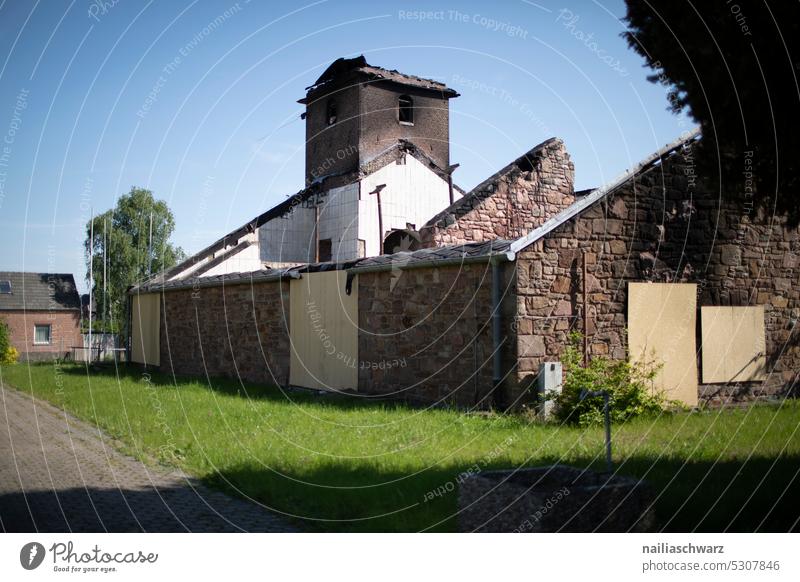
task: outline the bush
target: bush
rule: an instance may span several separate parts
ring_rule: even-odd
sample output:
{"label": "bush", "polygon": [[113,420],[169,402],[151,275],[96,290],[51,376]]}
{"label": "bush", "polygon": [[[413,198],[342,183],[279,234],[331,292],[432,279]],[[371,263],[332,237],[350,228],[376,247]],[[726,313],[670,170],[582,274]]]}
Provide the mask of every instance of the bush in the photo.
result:
{"label": "bush", "polygon": [[0,365],[10,365],[16,363],[19,357],[19,353],[17,349],[13,347],[9,346],[2,354],[0,357]]}
{"label": "bush", "polygon": [[565,378],[560,395],[555,396],[556,408],[556,416],[561,422],[586,426],[603,422],[603,410],[604,400],[602,395],[587,397],[581,401],[580,396],[583,390],[595,392],[608,390],[611,422],[621,422],[640,415],[659,413],[670,403],[663,394],[655,391],[653,387],[653,380],[661,366],[650,362],[642,364],[626,360],[618,361],[603,357],[593,357],[587,366],[583,367],[581,347],[582,337],[580,333],[574,332],[570,337],[570,342],[563,356],[562,362],[565,372]]}
{"label": "bush", "polygon": [[19,355],[17,350],[10,345],[9,331],[7,325],[4,321],[0,320],[0,365],[7,365],[15,363],[17,360]]}

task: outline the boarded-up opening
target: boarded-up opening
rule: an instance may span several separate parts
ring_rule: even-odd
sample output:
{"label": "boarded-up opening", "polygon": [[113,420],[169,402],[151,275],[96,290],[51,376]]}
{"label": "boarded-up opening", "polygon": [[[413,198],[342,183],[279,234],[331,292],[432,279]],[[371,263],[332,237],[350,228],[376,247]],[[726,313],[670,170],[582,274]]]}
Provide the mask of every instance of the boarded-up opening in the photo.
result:
{"label": "boarded-up opening", "polygon": [[344,270],[304,274],[301,279],[290,281],[290,337],[291,341],[290,384],[315,389],[344,390],[356,390],[358,381],[358,292],[357,277],[352,282],[350,295],[346,291],[347,274]]}
{"label": "boarded-up opening", "polygon": [[132,295],[131,361],[154,366],[160,365],[160,311],[161,303],[159,294]]}
{"label": "boarded-up opening", "polygon": [[655,361],[663,365],[655,379],[655,388],[664,392],[667,398],[681,401],[689,405],[696,405],[698,400],[697,389],[697,373],[695,340],[696,326],[696,284],[630,283],[628,289],[628,335],[629,353],[633,361],[640,362]]}
{"label": "boarded-up opening", "polygon": [[720,383],[754,381],[760,381],[765,378],[766,360],[766,348],[763,306],[702,306],[701,311],[702,341],[702,370],[704,383]]}

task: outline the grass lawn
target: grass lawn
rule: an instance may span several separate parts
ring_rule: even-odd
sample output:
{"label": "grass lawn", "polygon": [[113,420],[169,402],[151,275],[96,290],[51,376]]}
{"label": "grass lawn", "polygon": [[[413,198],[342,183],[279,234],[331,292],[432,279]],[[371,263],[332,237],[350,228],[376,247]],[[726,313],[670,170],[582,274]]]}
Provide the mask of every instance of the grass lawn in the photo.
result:
{"label": "grass lawn", "polygon": [[[179,466],[212,486],[252,497],[301,521],[301,528],[338,531],[449,531],[455,528],[456,493],[433,496],[430,491],[452,489],[458,473],[477,466],[482,469],[562,463],[603,469],[603,429],[581,429],[538,424],[517,416],[470,414],[445,410],[428,410],[335,396],[319,396],[214,379],[209,383],[155,374],[148,376],[133,368],[87,370],[84,365],[19,364],[0,369],[3,382],[47,400],[96,425],[126,444],[128,454]],[[614,454],[619,472],[645,477],[659,492],[656,509],[660,525],[669,531],[785,531],[798,528],[800,485],[800,401],[787,401],[780,405],[761,405],[746,409],[681,413],[614,426]]]}

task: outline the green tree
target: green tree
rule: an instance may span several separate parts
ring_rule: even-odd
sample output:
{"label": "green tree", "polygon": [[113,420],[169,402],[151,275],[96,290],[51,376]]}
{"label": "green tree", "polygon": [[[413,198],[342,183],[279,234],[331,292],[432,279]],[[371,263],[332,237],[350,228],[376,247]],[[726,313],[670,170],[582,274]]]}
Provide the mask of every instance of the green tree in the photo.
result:
{"label": "green tree", "polygon": [[800,3],[754,0],[695,2],[668,0],[627,0],[627,32],[623,33],[630,47],[640,54],[654,73],[647,79],[668,88],[668,106],[674,113],[685,112],[701,126],[703,137],[695,153],[698,176],[706,178],[728,198],[763,205],[772,213],[773,209],[788,215],[793,224],[800,218],[800,206],[792,202],[800,184],[800,134],[797,130],[799,98],[797,64],[800,39]]}
{"label": "green tree", "polygon": [[[87,253],[92,249],[93,284],[93,298],[98,319],[108,318],[106,328],[116,331],[125,329],[127,324],[127,306],[126,293],[130,286],[176,264],[185,258],[184,250],[168,242],[175,228],[175,222],[171,211],[163,200],[156,200],[150,190],[133,187],[129,193],[120,197],[115,207],[93,218],[94,241],[91,245],[92,220],[87,223],[85,246]],[[108,278],[104,295],[104,266]],[[87,281],[89,281],[89,261],[87,260]]]}

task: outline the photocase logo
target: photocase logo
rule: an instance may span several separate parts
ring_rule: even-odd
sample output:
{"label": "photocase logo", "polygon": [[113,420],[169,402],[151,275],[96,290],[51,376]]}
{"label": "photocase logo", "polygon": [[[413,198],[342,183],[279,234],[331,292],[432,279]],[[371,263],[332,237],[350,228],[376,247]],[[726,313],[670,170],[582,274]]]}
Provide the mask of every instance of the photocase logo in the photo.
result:
{"label": "photocase logo", "polygon": [[27,570],[34,570],[42,563],[45,557],[45,549],[43,545],[37,542],[30,542],[23,546],[20,552],[20,562],[23,568]]}

